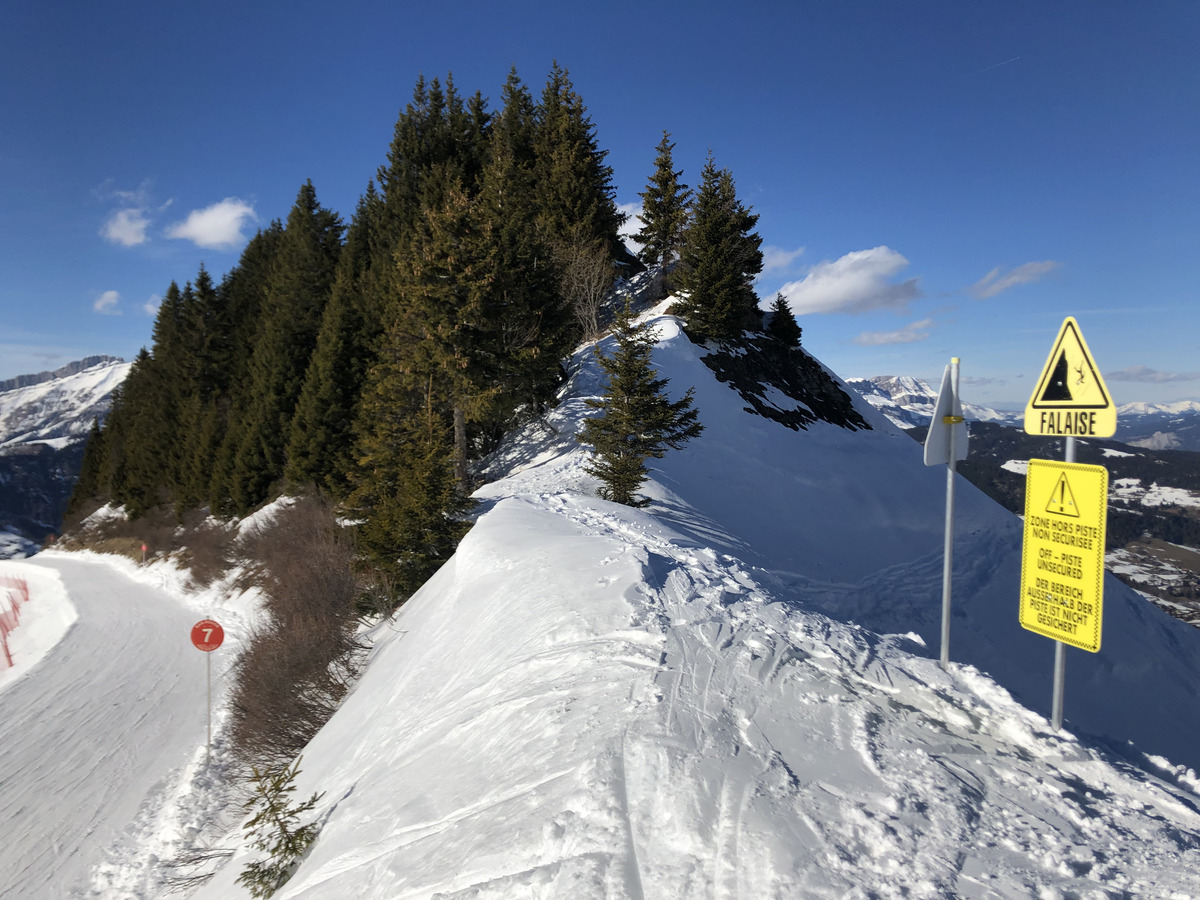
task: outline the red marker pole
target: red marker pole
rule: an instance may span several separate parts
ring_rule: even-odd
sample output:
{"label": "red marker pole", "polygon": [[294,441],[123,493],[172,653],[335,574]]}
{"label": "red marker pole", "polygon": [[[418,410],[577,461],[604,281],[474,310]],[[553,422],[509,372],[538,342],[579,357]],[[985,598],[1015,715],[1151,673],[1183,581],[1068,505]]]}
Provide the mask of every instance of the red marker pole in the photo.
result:
{"label": "red marker pole", "polygon": [[215,650],[222,644],[224,635],[222,627],[216,622],[210,619],[205,619],[195,624],[191,631],[191,641],[200,650],[206,653],[207,695],[207,715],[206,766],[208,766],[211,750],[211,652]]}

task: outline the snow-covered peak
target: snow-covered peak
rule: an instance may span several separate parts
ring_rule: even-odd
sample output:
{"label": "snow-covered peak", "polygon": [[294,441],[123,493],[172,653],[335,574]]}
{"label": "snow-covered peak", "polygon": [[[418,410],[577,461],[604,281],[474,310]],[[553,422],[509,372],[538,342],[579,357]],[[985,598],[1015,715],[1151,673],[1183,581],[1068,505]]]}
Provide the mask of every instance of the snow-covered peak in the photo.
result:
{"label": "snow-covered peak", "polygon": [[[898,426],[905,429],[928,425],[935,409],[938,391],[923,380],[908,376],[875,376],[870,378],[849,378],[845,382],[855,389],[874,407],[879,410]],[[964,416],[968,419],[1010,425],[1020,424],[1023,414],[1018,412],[1001,411],[963,401]]]}
{"label": "snow-covered peak", "polygon": [[96,417],[103,418],[109,407],[113,389],[123,381],[132,365],[114,357],[94,357],[62,368],[52,373],[18,377],[3,383],[0,388],[0,447],[22,443],[58,441],[61,445],[61,439],[77,439],[85,435]]}
{"label": "snow-covered peak", "polygon": [[1167,403],[1158,404],[1139,401],[1118,406],[1118,416],[1127,415],[1175,415],[1200,413],[1200,402],[1189,400],[1185,400]]}

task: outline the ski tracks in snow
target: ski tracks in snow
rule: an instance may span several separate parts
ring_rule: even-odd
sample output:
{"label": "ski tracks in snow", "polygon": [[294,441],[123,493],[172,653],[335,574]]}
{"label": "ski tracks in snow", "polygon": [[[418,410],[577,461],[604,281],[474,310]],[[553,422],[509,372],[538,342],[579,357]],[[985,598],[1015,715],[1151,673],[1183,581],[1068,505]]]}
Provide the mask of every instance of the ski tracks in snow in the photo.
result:
{"label": "ski tracks in snow", "polygon": [[[1045,720],[1015,703],[1001,687],[968,666],[943,672],[934,660],[912,654],[914,635],[878,635],[805,609],[804,594],[777,596],[781,580],[711,548],[692,546],[648,516],[636,524],[588,498],[566,493],[540,496],[537,501],[594,533],[619,537],[644,568],[644,581],[628,596],[634,624],[663,638],[651,703],[641,704],[625,732],[614,777],[626,808],[638,883],[654,884],[662,897],[1026,897],[1049,889],[1105,898],[1150,890],[1159,883],[1200,885],[1200,807],[1194,792],[1139,771],[1123,777],[1118,762],[1049,729]],[[903,582],[904,572],[890,572],[889,583]],[[1110,779],[1102,792],[1086,787]]]}

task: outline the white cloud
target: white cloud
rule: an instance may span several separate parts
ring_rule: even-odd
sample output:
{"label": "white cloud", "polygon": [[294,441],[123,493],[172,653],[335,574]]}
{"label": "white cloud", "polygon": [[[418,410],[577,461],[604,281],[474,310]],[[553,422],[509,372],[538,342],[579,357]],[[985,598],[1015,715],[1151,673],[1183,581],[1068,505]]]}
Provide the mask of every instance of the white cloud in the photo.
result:
{"label": "white cloud", "polygon": [[128,247],[145,243],[147,239],[146,231],[150,223],[145,207],[115,209],[104,224],[100,233],[109,242]]}
{"label": "white cloud", "polygon": [[906,310],[910,301],[922,295],[916,278],[897,283],[891,280],[908,265],[908,259],[884,245],[870,249],[851,252],[834,261],[825,260],[813,267],[804,279],[786,284],[781,290],[796,315],[819,313],[843,313],[856,314],[881,309]]}
{"label": "white cloud", "polygon": [[1151,369],[1145,366],[1132,366],[1121,370],[1105,373],[1105,378],[1110,380],[1117,381],[1148,383],[1156,383],[1187,382],[1200,380],[1200,372],[1184,373],[1170,373]]}
{"label": "white cloud", "polygon": [[766,246],[762,248],[763,258],[763,272],[786,270],[790,268],[793,262],[805,252],[804,246],[790,251],[781,248],[772,246]]}
{"label": "white cloud", "polygon": [[192,211],[185,220],[175,223],[167,228],[166,237],[190,240],[200,247],[208,249],[234,249],[246,240],[241,230],[248,224],[257,221],[253,206],[237,198],[227,198],[206,208]]}
{"label": "white cloud", "polygon": [[640,203],[633,203],[619,204],[617,208],[620,213],[626,215],[626,219],[619,229],[619,235],[630,250],[635,253],[641,249],[642,245],[634,239],[634,235],[643,227],[641,216],[644,206]]}
{"label": "white cloud", "polygon": [[113,290],[109,290],[102,293],[95,301],[93,305],[93,309],[96,313],[115,315],[120,315],[120,310],[116,308],[120,298],[119,292]]}
{"label": "white cloud", "polygon": [[150,316],[156,316],[160,307],[162,299],[161,295],[153,294],[143,305],[143,309],[146,314]]}
{"label": "white cloud", "polygon": [[1036,282],[1047,274],[1060,266],[1060,262],[1047,260],[1038,262],[1030,262],[1017,267],[1002,275],[1000,267],[996,267],[968,290],[971,295],[980,299],[987,299],[995,296],[1010,288],[1022,284]]}
{"label": "white cloud", "polygon": [[899,330],[888,332],[864,332],[852,339],[851,343],[862,346],[876,346],[919,342],[926,340],[929,336],[928,328],[932,327],[933,320],[929,318],[908,324]]}

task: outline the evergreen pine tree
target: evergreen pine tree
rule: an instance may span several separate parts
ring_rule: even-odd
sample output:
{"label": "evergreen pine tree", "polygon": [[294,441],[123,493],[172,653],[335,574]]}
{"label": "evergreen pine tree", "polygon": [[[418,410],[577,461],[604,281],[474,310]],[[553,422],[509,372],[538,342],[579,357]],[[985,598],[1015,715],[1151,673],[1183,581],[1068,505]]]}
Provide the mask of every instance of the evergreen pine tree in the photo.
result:
{"label": "evergreen pine tree", "polygon": [[759,219],[738,201],[731,173],[726,169],[718,170],[710,154],[702,173],[701,183],[693,208],[693,219],[685,234],[681,250],[679,284],[687,295],[680,305],[680,312],[687,320],[687,332],[696,342],[732,340],[745,330],[759,327],[759,315],[753,283],[763,266],[760,237],[752,230]]}
{"label": "evergreen pine tree", "polygon": [[612,168],[604,162],[608,152],[600,149],[593,124],[581,97],[575,91],[567,71],[555,62],[536,110],[536,123],[534,135],[536,191],[541,203],[539,222],[548,238],[604,242],[611,256],[615,258],[621,246],[617,232],[626,217],[617,208]]}
{"label": "evergreen pine tree", "polygon": [[434,407],[432,376],[427,376],[423,408],[412,403],[406,406],[395,402],[396,396],[411,395],[411,385],[399,370],[381,363],[372,373],[372,385],[364,397],[361,421],[364,430],[359,443],[358,484],[349,501],[364,514],[358,530],[358,544],[375,565],[386,574],[394,589],[394,602],[401,602],[413,594],[452,554],[471,524],[464,519],[474,503],[460,491],[454,468],[454,451],[451,429]]}
{"label": "evergreen pine tree", "polygon": [[228,313],[231,342],[231,361],[227,381],[227,395],[216,403],[219,420],[216,424],[221,439],[213,461],[208,487],[209,505],[218,515],[232,515],[239,509],[233,498],[235,461],[246,429],[246,423],[254,395],[250,364],[263,330],[263,314],[285,231],[280,220],[273,220],[267,228],[259,230],[244,249],[237,265],[226,275],[218,289]]}
{"label": "evergreen pine tree", "polygon": [[98,500],[107,495],[108,487],[105,483],[106,453],[106,435],[100,424],[99,418],[95,418],[87,436],[79,474],[73,487],[66,509],[66,513],[76,513],[91,501]]}
{"label": "evergreen pine tree", "polygon": [[578,439],[594,447],[594,457],[584,469],[604,482],[601,497],[626,505],[643,506],[648,502],[634,494],[649,475],[645,462],[648,458],[662,458],[668,449],[678,449],[687,441],[700,435],[704,429],[692,404],[694,389],[689,388],[684,397],[672,403],[664,391],[669,380],[658,378],[650,360],[655,341],[645,323],[635,324],[628,304],[617,314],[613,334],[617,347],[612,356],[599,358],[600,365],[609,378],[604,397],[586,400],[588,406],[601,411],[600,415],[587,419]]}
{"label": "evergreen pine tree", "polygon": [[634,237],[642,246],[639,256],[646,265],[661,264],[665,270],[677,257],[688,221],[691,190],[678,179],[683,170],[675,171],[672,153],[675,145],[669,140],[670,134],[664,130],[662,139],[656,148],[655,168],[645,191],[639,194],[643,201],[642,227]]}
{"label": "evergreen pine tree", "polygon": [[295,790],[295,779],[299,772],[300,757],[292,765],[261,771],[252,766],[254,794],[246,804],[246,809],[256,813],[243,827],[254,849],[267,854],[267,859],[249,862],[236,882],[247,887],[253,898],[269,898],[290,878],[320,830],[316,823],[299,825],[300,817],[314,808],[322,796],[315,793],[304,803],[293,803],[290,796]]}
{"label": "evergreen pine tree", "polygon": [[338,497],[344,497],[349,489],[348,477],[353,467],[354,419],[366,376],[372,363],[381,323],[366,307],[367,280],[372,260],[373,222],[378,199],[371,184],[359,205],[340,256],[330,298],[324,311],[316,345],[292,419],[287,454],[286,478],[297,485],[311,481]]}
{"label": "evergreen pine tree", "polygon": [[784,299],[782,293],[778,293],[770,309],[770,319],[767,326],[767,333],[789,348],[800,347],[802,330],[790,308]]}
{"label": "evergreen pine tree", "polygon": [[251,395],[243,415],[239,446],[234,457],[229,489],[236,508],[244,513],[267,498],[271,484],[283,475],[286,461],[285,454],[291,420],[313,352],[324,308],[329,297],[341,244],[343,226],[337,214],[320,206],[310,180],[302,186],[285,228],[263,308],[263,330],[254,350],[250,365]]}

